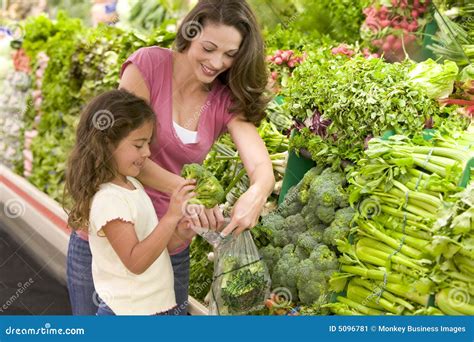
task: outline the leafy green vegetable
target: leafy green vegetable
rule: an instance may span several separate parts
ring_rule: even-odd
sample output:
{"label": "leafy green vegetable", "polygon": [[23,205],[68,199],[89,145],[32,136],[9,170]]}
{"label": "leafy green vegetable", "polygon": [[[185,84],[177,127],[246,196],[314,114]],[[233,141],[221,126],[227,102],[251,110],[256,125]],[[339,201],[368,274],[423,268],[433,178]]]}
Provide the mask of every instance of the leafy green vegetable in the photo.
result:
{"label": "leafy green vegetable", "polygon": [[196,164],[187,164],[183,166],[181,174],[185,179],[192,179],[196,180],[196,186],[194,192],[198,195],[189,201],[189,203],[196,204],[201,204],[208,208],[212,208],[224,201],[224,190],[217,179],[206,169],[202,165]]}
{"label": "leafy green vegetable", "polygon": [[444,64],[439,64],[429,58],[428,60],[415,64],[408,74],[410,81],[423,87],[430,98],[439,99],[445,98],[451,95],[453,91],[454,83],[457,77],[459,70],[455,62],[449,61],[445,61]]}

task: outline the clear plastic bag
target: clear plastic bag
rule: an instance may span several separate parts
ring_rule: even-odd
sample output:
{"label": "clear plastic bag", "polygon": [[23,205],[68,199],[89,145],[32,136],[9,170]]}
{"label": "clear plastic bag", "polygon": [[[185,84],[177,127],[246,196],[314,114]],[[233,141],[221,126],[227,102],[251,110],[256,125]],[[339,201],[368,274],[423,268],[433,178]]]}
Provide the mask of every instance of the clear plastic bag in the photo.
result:
{"label": "clear plastic bag", "polygon": [[265,299],[269,297],[270,293],[271,280],[268,269],[260,256],[257,248],[249,231],[245,231],[237,237],[223,240],[215,250],[214,271],[213,281],[211,289],[210,311],[210,315],[243,315],[256,310],[263,308]]}

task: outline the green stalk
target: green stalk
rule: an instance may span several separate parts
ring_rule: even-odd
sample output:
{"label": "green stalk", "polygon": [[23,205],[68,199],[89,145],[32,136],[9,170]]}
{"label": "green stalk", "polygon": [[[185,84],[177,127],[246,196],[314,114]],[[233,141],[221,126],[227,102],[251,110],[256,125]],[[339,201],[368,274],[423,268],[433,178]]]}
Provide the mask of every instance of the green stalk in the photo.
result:
{"label": "green stalk", "polygon": [[405,243],[410,246],[424,252],[425,253],[429,255],[429,251],[426,247],[430,246],[430,241],[406,235],[405,234],[393,231],[387,231],[387,234],[396,239],[400,240],[403,238]]}
{"label": "green stalk", "polygon": [[452,159],[456,160],[464,165],[472,156],[464,151],[456,149],[440,147],[418,146],[411,147],[407,147],[403,146],[405,147],[400,147],[399,151],[403,151],[407,152],[411,154],[415,153],[419,153],[427,156],[430,152],[432,156],[439,156],[448,158],[452,160]]}
{"label": "green stalk", "polygon": [[405,216],[407,220],[410,220],[418,223],[425,220],[425,218],[420,217],[416,215],[396,209],[392,207],[384,205],[381,205],[382,212],[386,213],[387,214],[404,220]]}
{"label": "green stalk", "polygon": [[387,274],[386,272],[378,270],[373,270],[365,268],[359,266],[341,265],[341,271],[360,276],[366,278],[380,281],[384,281],[385,276],[389,282],[399,284],[403,284],[403,278],[401,274]]}
{"label": "green stalk", "polygon": [[393,182],[394,186],[398,188],[400,191],[400,193],[404,194],[408,193],[408,197],[414,200],[426,202],[428,204],[436,208],[442,206],[442,201],[437,198],[437,197],[414,191],[409,190],[406,186],[399,182],[395,180]]}
{"label": "green stalk", "polygon": [[415,310],[415,307],[410,303],[403,299],[393,295],[393,294],[384,289],[383,282],[380,287],[370,281],[356,277],[351,280],[353,283],[366,288],[374,293],[377,291],[382,291],[381,296],[385,298],[391,302],[399,304],[403,306],[407,309],[411,311]]}
{"label": "green stalk", "polygon": [[352,287],[350,282],[349,284],[346,293],[346,298],[362,304],[373,309],[384,311],[386,310],[384,307],[367,298],[368,297],[361,296],[356,286],[352,285]]}
{"label": "green stalk", "polygon": [[[410,204],[414,202],[410,202],[409,200],[409,204],[405,205],[403,205],[403,204],[405,200],[406,199],[401,200],[399,197],[398,199],[391,197],[382,195],[378,193],[373,193],[375,194],[381,198],[381,200],[387,204],[391,204],[393,205],[400,206],[402,205],[405,210],[413,214],[421,217],[428,218],[432,220],[435,219],[434,213],[432,213],[422,208],[422,207],[418,205]],[[425,206],[428,210],[437,210],[432,207],[425,204],[421,203],[421,205]]]}
{"label": "green stalk", "polygon": [[[390,237],[369,223],[361,220],[358,220],[359,227],[371,234],[375,239],[383,242],[394,249],[398,249],[400,245],[400,242]],[[423,253],[415,249],[408,246],[402,246],[400,251],[404,254],[415,259],[420,259],[423,257]]]}
{"label": "green stalk", "polygon": [[383,216],[378,216],[372,217],[372,219],[386,228],[387,235],[389,231],[396,231],[413,237],[422,239],[427,240],[431,240],[431,235],[428,231],[430,229],[426,227],[422,228],[413,225],[411,221],[407,221],[404,228],[403,225],[403,221],[399,220],[392,217],[389,219]]}
{"label": "green stalk", "polygon": [[369,308],[359,303],[353,301],[347,298],[338,295],[337,300],[342,303],[343,303],[356,310],[364,314],[365,315],[383,315],[383,312],[381,311]]}
{"label": "green stalk", "polygon": [[386,283],[385,286],[388,290],[396,295],[406,298],[414,302],[422,305],[425,306],[428,304],[430,295],[421,295],[417,293],[412,290],[407,286],[403,284]]}
{"label": "green stalk", "polygon": [[377,259],[382,260],[382,264],[379,264],[379,266],[383,266],[387,265],[387,262],[391,261],[392,263],[396,263],[419,271],[425,273],[429,271],[429,269],[418,264],[406,258],[401,255],[389,253],[380,250],[376,248],[372,248],[367,246],[362,245],[358,246],[356,252],[359,257],[359,254],[363,256],[368,255]]}
{"label": "green stalk", "polygon": [[383,298],[380,298],[377,304],[374,300],[373,293],[363,287],[355,285],[350,282],[348,286],[348,289],[347,293],[352,292],[350,293],[355,294],[355,296],[363,299],[362,303],[367,306],[369,305],[364,303],[370,302],[393,314],[399,315],[403,312],[404,308],[401,306],[397,306]]}

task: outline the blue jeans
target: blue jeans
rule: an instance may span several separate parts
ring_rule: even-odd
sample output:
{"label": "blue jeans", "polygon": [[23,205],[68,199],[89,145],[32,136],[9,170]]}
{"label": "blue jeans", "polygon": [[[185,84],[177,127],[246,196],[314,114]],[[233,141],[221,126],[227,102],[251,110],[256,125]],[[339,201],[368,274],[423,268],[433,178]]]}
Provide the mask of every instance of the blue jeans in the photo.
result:
{"label": "blue jeans", "polygon": [[190,268],[190,258],[189,247],[181,252],[175,255],[170,256],[174,274],[174,288],[177,306],[171,310],[170,315],[188,315],[188,308],[189,304],[188,300]]}
{"label": "blue jeans", "polygon": [[[96,315],[102,308],[98,305],[99,300],[94,287],[92,276],[92,257],[88,241],[81,239],[77,234],[73,232],[70,238],[67,257],[67,282],[73,315]],[[171,260],[174,273],[174,287],[177,305],[176,308],[171,310],[170,314],[175,315],[187,315],[188,303],[189,271],[190,264],[189,247],[180,253],[171,256]],[[104,305],[101,313],[104,313]]]}
{"label": "blue jeans", "polygon": [[92,257],[88,241],[83,240],[79,235],[74,232],[70,236],[67,257],[67,284],[72,311],[72,315],[95,315],[97,311],[98,307],[95,303],[98,303],[93,282],[91,264],[92,266]]}

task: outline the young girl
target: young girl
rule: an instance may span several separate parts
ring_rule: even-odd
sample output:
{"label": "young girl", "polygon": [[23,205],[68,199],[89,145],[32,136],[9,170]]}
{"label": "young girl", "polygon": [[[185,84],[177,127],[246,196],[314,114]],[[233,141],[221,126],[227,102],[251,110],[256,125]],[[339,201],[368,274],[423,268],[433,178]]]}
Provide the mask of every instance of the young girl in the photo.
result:
{"label": "young girl", "polygon": [[166,312],[176,306],[173,273],[167,248],[174,249],[194,235],[183,217],[183,207],[193,195],[194,181],[183,182],[173,193],[168,210],[159,223],[153,206],[141,183],[136,178],[150,154],[149,146],[155,129],[155,114],[145,101],[124,90],[113,90],[96,97],[83,112],[77,129],[76,144],[69,159],[66,175],[66,190],[74,202],[67,222],[74,228],[88,227],[92,259],[92,272],[94,285],[99,298],[97,315],[149,315]]}

